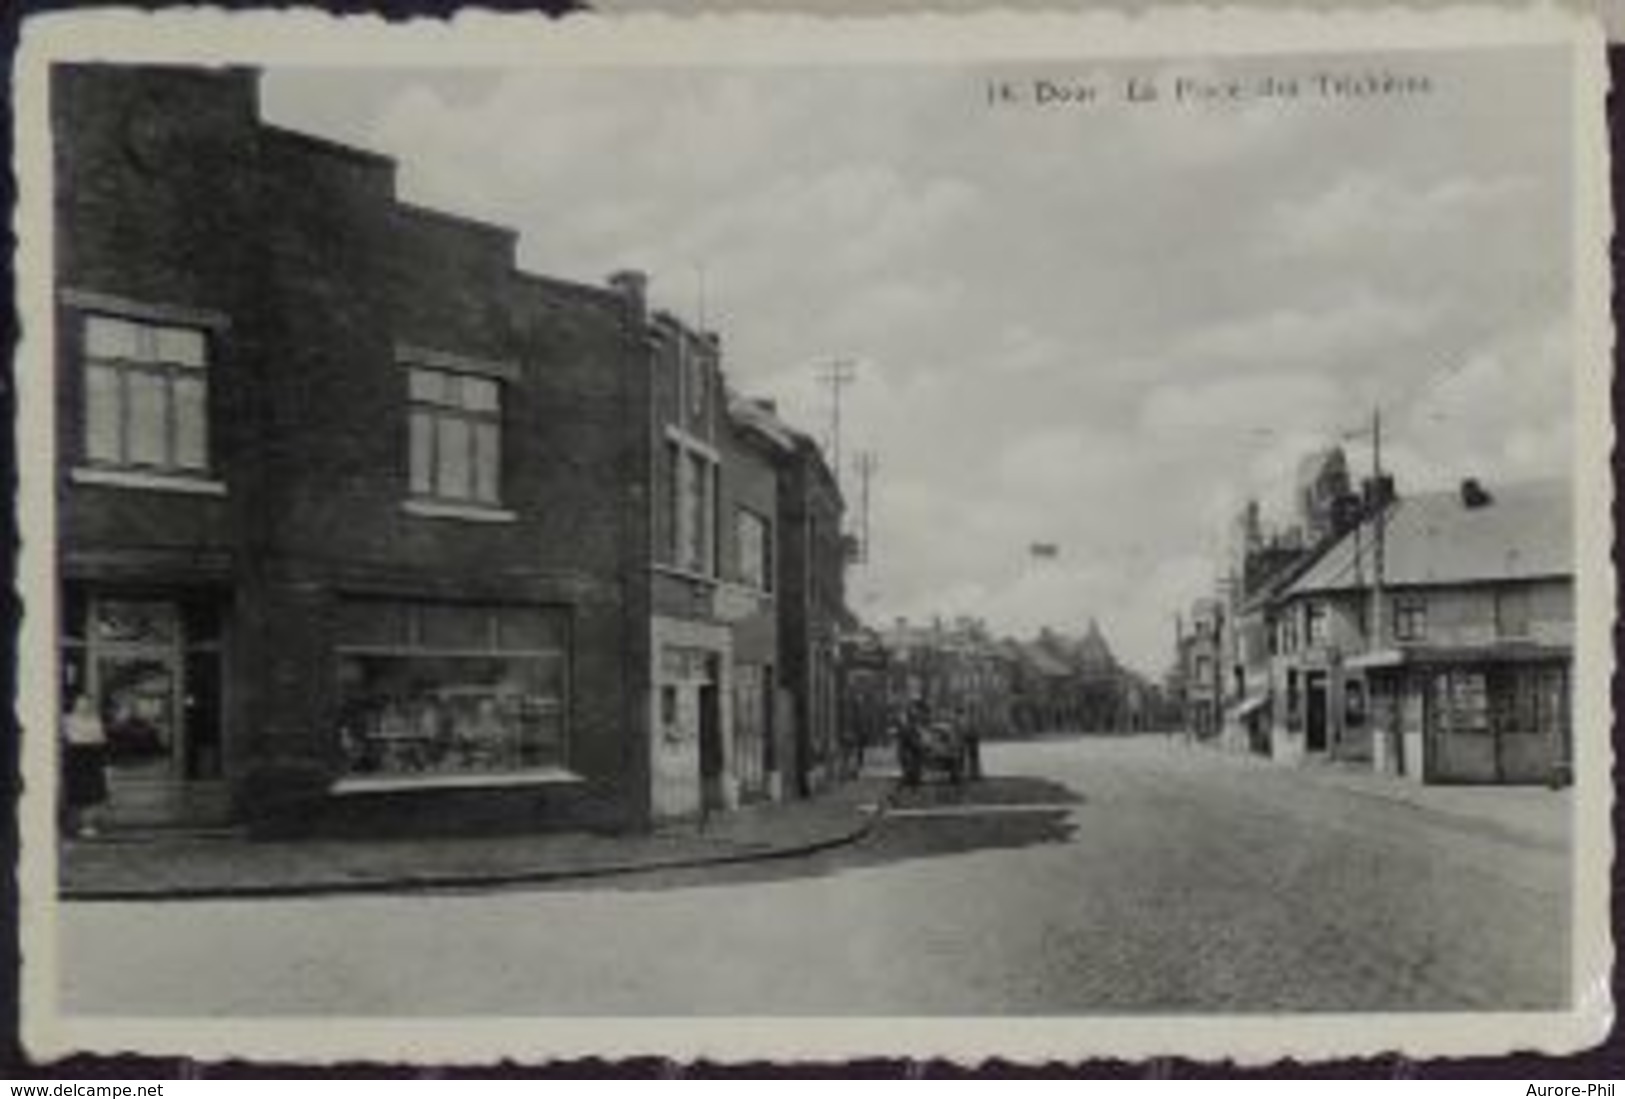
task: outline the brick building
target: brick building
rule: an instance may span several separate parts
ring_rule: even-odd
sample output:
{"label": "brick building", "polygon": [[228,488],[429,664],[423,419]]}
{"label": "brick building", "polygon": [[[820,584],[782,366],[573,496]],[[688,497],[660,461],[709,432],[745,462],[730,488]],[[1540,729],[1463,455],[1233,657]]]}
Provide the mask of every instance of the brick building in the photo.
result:
{"label": "brick building", "polygon": [[1457,490],[1402,496],[1383,510],[1381,603],[1374,617],[1374,551],[1379,539],[1374,516],[1348,532],[1277,597],[1277,690],[1281,703],[1277,735],[1289,754],[1323,753],[1367,761],[1374,767],[1425,782],[1558,782],[1567,774],[1571,750],[1570,688],[1573,636],[1573,535],[1569,485],[1557,481],[1488,486],[1467,480]]}
{"label": "brick building", "polygon": [[779,467],[795,457],[795,434],[778,419],[771,405],[736,398],[729,404],[728,429],[721,435],[724,470],[721,528],[724,533],[723,560],[725,616],[733,622],[734,662],[733,692],[735,763],[740,796],[747,800],[782,798],[785,792],[785,776],[793,768],[793,703],[782,683],[778,599],[780,584],[778,501]]}
{"label": "brick building", "polygon": [[803,796],[832,783],[840,747],[839,654],[846,613],[844,581],[847,550],[842,531],[844,504],[836,479],[815,442],[800,433],[794,435],[794,451],[780,463],[778,481],[779,567],[778,601],[783,681],[791,697],[793,709],[793,790]]}
{"label": "brick building", "polygon": [[[517,269],[514,232],[400,202],[390,159],[262,123],[253,71],[69,66],[54,72],[62,702],[87,693],[98,705],[111,742],[114,820],[147,823],[236,819],[318,827],[420,827],[439,831],[494,820],[598,822],[619,827],[730,804],[762,775],[739,762],[733,711],[744,679],[767,674],[778,610],[731,614],[721,589],[751,589],[763,567],[734,553],[751,535],[723,538],[723,498],[772,515],[781,474],[742,473],[735,493],[722,469],[730,428],[716,338],[646,312],[641,275],[585,286]],[[800,568],[839,599],[839,552]],[[773,532],[748,543],[770,555]]]}

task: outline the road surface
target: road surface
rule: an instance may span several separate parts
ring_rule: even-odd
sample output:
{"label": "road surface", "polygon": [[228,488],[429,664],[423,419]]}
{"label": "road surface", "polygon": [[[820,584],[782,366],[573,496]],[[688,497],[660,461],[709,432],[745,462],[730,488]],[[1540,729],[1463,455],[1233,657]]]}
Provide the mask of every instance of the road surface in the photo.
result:
{"label": "road surface", "polygon": [[[1566,841],[1319,782],[1311,772],[1224,757],[1165,738],[1144,737],[989,745],[984,751],[988,780],[963,792],[941,787],[907,795],[866,842],[821,856],[720,870],[658,874],[573,886],[430,895],[63,906],[64,1008],[71,1013],[187,1015],[935,1014],[1543,1009],[1567,1004],[1569,865]],[[1517,790],[1524,803],[1543,794],[1560,810],[1568,795]]]}

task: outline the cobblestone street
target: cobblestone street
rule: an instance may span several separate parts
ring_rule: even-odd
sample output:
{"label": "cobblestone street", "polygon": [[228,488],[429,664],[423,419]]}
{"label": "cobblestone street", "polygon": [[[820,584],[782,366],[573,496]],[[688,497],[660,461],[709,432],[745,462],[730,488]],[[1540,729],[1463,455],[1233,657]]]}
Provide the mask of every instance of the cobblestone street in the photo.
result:
{"label": "cobblestone street", "polygon": [[1569,794],[1534,788],[1399,791],[1327,770],[1281,768],[1156,737],[988,745],[985,783],[905,792],[866,841],[807,858],[479,893],[190,902],[64,904],[65,1009],[75,1013],[160,1014],[927,1014],[1545,1009],[1568,1001]]}

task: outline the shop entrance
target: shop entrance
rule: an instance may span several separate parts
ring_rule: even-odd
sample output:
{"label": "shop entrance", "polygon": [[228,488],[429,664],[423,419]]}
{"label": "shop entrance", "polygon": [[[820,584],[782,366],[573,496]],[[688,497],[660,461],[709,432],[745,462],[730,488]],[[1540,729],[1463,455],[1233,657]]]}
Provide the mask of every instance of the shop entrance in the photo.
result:
{"label": "shop entrance", "polygon": [[218,613],[209,604],[157,598],[90,595],[66,600],[63,709],[70,709],[81,694],[93,700],[107,740],[109,792],[106,820],[113,826],[179,823],[217,823],[225,819],[228,808],[222,775],[220,638]]}
{"label": "shop entrance", "polygon": [[706,729],[712,724],[705,711],[714,707],[715,684],[711,653],[691,646],[665,645],[660,649],[658,718],[652,765],[652,808],[658,819],[697,815],[704,808],[702,779],[709,751]]}
{"label": "shop entrance", "polygon": [[721,733],[719,685],[720,676],[717,667],[717,657],[706,657],[705,677],[697,689],[700,775],[703,807],[706,811],[727,809],[727,794],[724,788],[725,759]]}
{"label": "shop entrance", "polygon": [[1311,752],[1324,752],[1327,747],[1327,686],[1325,672],[1310,672],[1306,677],[1305,685],[1306,703],[1306,749]]}

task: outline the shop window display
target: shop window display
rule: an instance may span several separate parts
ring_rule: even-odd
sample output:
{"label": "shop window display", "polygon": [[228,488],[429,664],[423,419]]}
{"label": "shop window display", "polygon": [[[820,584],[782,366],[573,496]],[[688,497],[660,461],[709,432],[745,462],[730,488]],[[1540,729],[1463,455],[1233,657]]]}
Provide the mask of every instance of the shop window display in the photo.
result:
{"label": "shop window display", "polygon": [[423,775],[499,773],[567,764],[565,716],[566,672],[562,614],[537,608],[500,608],[450,604],[414,604],[354,601],[342,610],[338,679],[340,695],[340,742],[347,770],[352,774]]}

